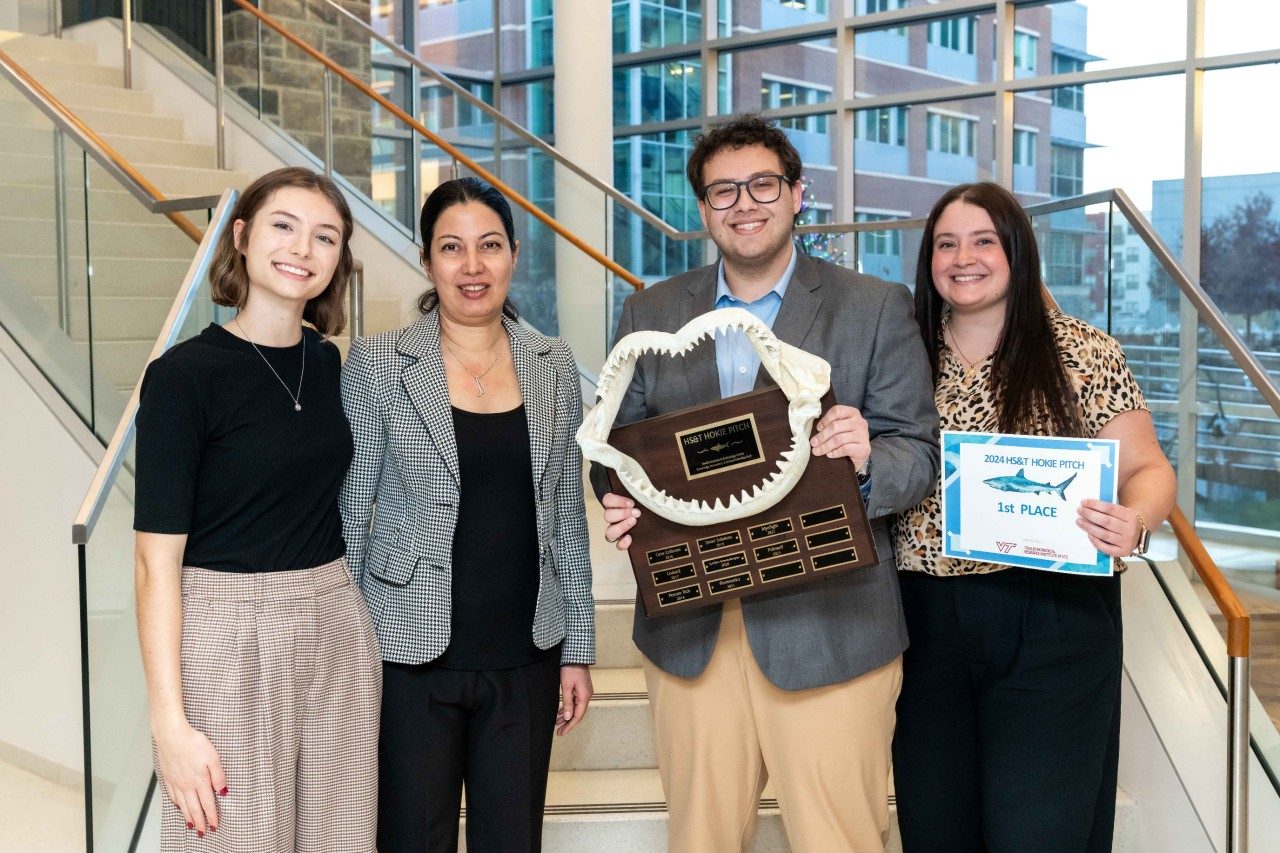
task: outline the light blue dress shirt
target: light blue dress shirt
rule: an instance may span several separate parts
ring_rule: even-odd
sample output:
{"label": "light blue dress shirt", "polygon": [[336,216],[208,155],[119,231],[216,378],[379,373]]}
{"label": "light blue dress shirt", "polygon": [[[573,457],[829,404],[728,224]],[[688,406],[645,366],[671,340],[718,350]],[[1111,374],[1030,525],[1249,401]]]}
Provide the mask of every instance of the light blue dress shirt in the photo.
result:
{"label": "light blue dress shirt", "polygon": [[[759,356],[745,334],[737,330],[715,336],[716,358],[722,399],[753,390],[760,365]],[[752,302],[743,301],[731,293],[724,276],[723,262],[718,263],[715,308],[737,307],[747,310],[771,328],[776,319],[797,263],[798,252],[793,242],[791,259],[781,277],[769,291]],[[869,477],[860,487],[864,503],[869,500],[871,482]]]}
{"label": "light blue dress shirt", "polygon": [[[737,330],[715,336],[716,358],[722,399],[753,390],[760,365],[759,356],[745,334]],[[778,314],[797,262],[797,252],[793,243],[791,258],[781,277],[769,291],[754,301],[747,302],[731,294],[724,275],[723,261],[718,265],[715,309],[734,307],[747,310],[771,328]]]}

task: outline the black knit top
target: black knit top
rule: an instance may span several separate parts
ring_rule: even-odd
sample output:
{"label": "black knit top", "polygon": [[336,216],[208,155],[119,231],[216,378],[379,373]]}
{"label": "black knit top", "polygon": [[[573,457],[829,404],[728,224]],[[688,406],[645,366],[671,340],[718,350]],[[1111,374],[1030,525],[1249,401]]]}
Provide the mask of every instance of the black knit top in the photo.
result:
{"label": "black knit top", "polygon": [[[289,347],[254,346],[215,324],[171,349],[147,367],[137,420],[135,530],[188,535],[183,564],[224,571],[255,572],[308,568],[331,562],[345,554],[337,497],[352,456],[353,442],[339,395],[340,351],[312,330],[304,327],[302,343]],[[304,345],[306,356],[299,412],[290,394],[298,390]]]}
{"label": "black knit top", "polygon": [[460,471],[460,501],[453,546],[451,636],[446,651],[433,663],[444,668],[470,670],[510,668],[527,664],[559,650],[540,651],[531,639],[540,579],[530,443],[524,405],[511,411],[491,414],[469,412],[453,407],[453,416]]}

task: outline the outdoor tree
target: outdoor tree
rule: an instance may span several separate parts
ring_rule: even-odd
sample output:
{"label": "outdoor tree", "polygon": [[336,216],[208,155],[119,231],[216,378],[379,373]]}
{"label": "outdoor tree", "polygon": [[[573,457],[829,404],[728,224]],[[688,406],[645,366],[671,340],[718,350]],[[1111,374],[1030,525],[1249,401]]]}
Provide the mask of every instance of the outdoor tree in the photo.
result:
{"label": "outdoor tree", "polygon": [[1272,217],[1274,198],[1260,192],[1243,201],[1232,210],[1201,229],[1201,283],[1207,293],[1225,313],[1243,315],[1245,319],[1245,340],[1252,346],[1253,318],[1260,313],[1280,309],[1280,221]]}

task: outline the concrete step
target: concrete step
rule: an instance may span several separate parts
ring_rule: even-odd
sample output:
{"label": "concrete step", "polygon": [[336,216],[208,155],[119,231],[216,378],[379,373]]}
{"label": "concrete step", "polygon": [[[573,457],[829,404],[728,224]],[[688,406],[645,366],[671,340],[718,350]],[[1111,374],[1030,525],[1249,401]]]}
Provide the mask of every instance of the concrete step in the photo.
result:
{"label": "concrete step", "polygon": [[[151,164],[198,167],[209,167],[214,164],[215,154],[212,146],[179,140],[161,139],[104,132],[101,137],[127,161],[133,164]],[[31,154],[44,151],[53,151],[53,125],[47,122],[42,126],[21,126],[0,128],[0,156],[6,153]]]}
{"label": "concrete step", "polygon": [[[99,257],[95,255],[93,259],[94,283],[94,298],[129,296],[164,297],[171,299],[176,295],[190,264],[190,259],[160,259],[152,257]],[[52,258],[48,256],[14,257],[0,254],[0,275],[16,282],[39,281],[56,281],[56,267]],[[73,279],[82,283],[84,277],[84,264],[82,260],[71,265]],[[46,292],[36,295],[50,295]]]}
{"label": "concrete step", "polygon": [[[643,656],[635,646],[631,639],[634,606],[633,602],[597,601],[596,614],[597,669],[629,669],[642,667]],[[588,505],[594,503],[594,499],[588,498]]]}
{"label": "concrete step", "polygon": [[652,768],[658,766],[654,747],[652,715],[641,669],[603,669],[595,667],[592,674],[595,693],[586,716],[572,733],[554,740],[551,764],[552,770],[599,770]]}
{"label": "concrete step", "polygon": [[[0,210],[21,212],[33,218],[52,219],[55,213],[53,183],[43,185],[31,184],[7,184],[0,175]],[[169,221],[156,214],[150,214],[130,193],[119,187],[100,187],[95,180],[89,191],[89,207],[97,221],[128,221],[136,217],[156,217],[161,221]],[[83,194],[77,163],[75,174],[68,172],[68,219],[71,227],[75,229],[77,221],[83,231]],[[203,225],[203,218],[192,218],[199,225]],[[9,131],[2,129],[0,136]],[[5,157],[0,152],[0,162]]]}
{"label": "concrete step", "polygon": [[69,62],[97,63],[97,48],[91,44],[45,36],[26,35],[9,31],[0,31],[0,49],[11,54],[20,61],[36,59],[53,59]]}
{"label": "concrete step", "polygon": [[183,119],[146,112],[124,111],[92,107],[77,107],[74,111],[76,115],[98,134],[117,133],[159,139],[182,140],[184,133]]}
{"label": "concrete step", "polygon": [[103,110],[149,114],[155,114],[155,101],[152,93],[137,89],[125,89],[115,78],[94,83],[60,79],[42,79],[37,75],[33,75],[62,102],[74,111],[79,108],[90,108]]}
{"label": "concrete step", "polygon": [[[228,187],[244,188],[251,179],[247,173],[213,168],[132,162],[133,166],[165,196],[171,198],[219,195]],[[28,154],[11,152],[0,152],[0,187],[7,185],[30,185],[51,186],[53,179],[53,159],[51,150]],[[120,185],[104,175],[95,163],[90,166],[92,185],[95,172],[108,185]]]}
{"label": "concrete step", "polygon": [[[189,258],[195,252],[196,245],[163,215],[148,213],[139,206],[138,214],[130,219],[110,221],[98,216],[95,210],[87,228],[92,255],[118,256],[127,249],[146,251],[149,257],[166,258]],[[56,250],[54,219],[15,219],[0,215],[0,245],[8,247],[5,251],[14,255],[51,254]],[[69,223],[69,239],[84,239],[84,222],[78,219]]]}
{"label": "concrete step", "polygon": [[[172,305],[173,297],[95,297],[92,301],[94,340],[107,341],[155,341]],[[70,337],[77,340],[84,340],[86,336],[86,325],[76,316],[86,314],[82,296],[80,303],[72,313],[73,321]],[[33,297],[33,301],[51,317],[57,317],[58,304],[56,296],[43,295]]]}
{"label": "concrete step", "polygon": [[97,86],[117,85],[123,89],[123,79],[121,69],[100,65],[95,62],[74,58],[42,56],[15,57],[19,64],[34,77],[48,87],[53,81],[69,81],[93,84]]}

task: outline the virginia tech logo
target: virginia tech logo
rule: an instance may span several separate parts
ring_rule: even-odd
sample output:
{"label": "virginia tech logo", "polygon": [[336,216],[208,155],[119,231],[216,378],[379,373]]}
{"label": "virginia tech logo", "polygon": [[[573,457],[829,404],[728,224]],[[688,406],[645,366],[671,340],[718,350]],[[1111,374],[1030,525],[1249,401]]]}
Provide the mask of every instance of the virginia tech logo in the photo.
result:
{"label": "virginia tech logo", "polygon": [[997,541],[996,543],[1000,553],[1007,554],[1011,552],[1017,543],[1013,542]]}

